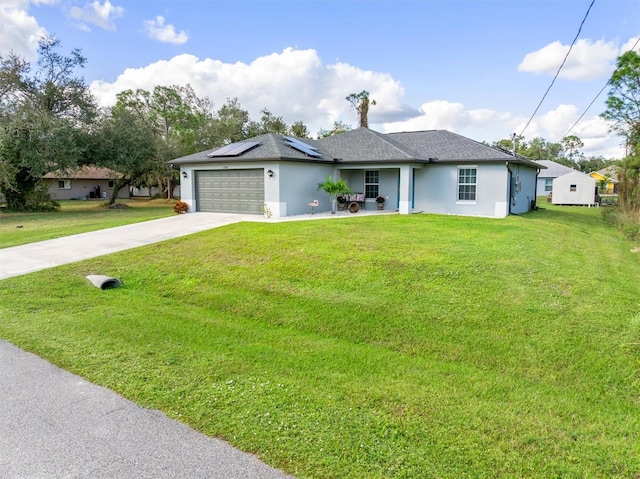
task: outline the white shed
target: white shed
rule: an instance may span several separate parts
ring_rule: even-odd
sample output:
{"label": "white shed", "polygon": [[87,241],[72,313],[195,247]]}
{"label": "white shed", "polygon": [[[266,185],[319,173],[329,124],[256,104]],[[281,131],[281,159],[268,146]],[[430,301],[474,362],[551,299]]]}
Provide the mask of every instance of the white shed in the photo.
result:
{"label": "white shed", "polygon": [[552,203],[560,205],[587,205],[585,206],[597,205],[596,194],[596,184],[594,178],[578,171],[574,171],[553,179],[553,186]]}

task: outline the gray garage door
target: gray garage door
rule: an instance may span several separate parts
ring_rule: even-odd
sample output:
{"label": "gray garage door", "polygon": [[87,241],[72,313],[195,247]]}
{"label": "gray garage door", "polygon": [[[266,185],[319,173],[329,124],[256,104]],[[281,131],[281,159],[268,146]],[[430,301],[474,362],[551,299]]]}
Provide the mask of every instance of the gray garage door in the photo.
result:
{"label": "gray garage door", "polygon": [[196,171],[196,189],[197,211],[206,212],[240,213],[249,214],[259,214],[263,213],[264,197],[264,169],[247,169],[245,170],[230,170]]}

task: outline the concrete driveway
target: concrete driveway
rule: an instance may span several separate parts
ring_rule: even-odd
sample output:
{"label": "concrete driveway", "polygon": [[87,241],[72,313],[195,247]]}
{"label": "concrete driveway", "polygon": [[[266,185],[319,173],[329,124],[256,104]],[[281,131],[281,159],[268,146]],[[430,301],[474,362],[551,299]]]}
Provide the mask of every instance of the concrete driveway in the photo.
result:
{"label": "concrete driveway", "polygon": [[264,221],[263,216],[208,213],[193,213],[180,215],[85,233],[29,244],[0,249],[0,280],[78,261],[158,242],[242,221]]}
{"label": "concrete driveway", "polygon": [[[239,451],[223,441],[205,436],[166,416],[160,412],[141,408],[110,390],[90,383],[0,339],[0,476],[4,479],[84,478],[101,479],[181,478],[199,479],[282,479],[291,477],[262,463],[255,456]],[[262,217],[250,216],[198,213],[177,216],[15,247],[0,249],[0,279],[6,278],[177,237],[245,220],[262,221]],[[3,313],[0,304],[0,321]]]}

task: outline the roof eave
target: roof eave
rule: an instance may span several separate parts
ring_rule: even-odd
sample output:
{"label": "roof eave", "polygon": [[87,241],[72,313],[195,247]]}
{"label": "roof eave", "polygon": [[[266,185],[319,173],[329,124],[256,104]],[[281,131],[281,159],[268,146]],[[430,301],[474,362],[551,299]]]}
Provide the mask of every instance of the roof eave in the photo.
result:
{"label": "roof eave", "polygon": [[330,164],[334,163],[334,159],[316,158],[300,158],[284,157],[262,158],[249,158],[235,157],[229,156],[231,157],[200,158],[196,159],[182,160],[178,159],[169,161],[169,164],[179,165],[192,164],[243,163],[261,163],[273,161],[302,162],[307,163],[317,163]]}

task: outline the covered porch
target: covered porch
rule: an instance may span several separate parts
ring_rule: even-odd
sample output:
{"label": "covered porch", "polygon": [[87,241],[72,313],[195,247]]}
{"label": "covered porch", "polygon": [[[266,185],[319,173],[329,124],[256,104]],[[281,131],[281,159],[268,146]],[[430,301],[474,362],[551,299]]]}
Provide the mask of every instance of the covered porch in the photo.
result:
{"label": "covered porch", "polygon": [[396,211],[402,214],[408,214],[412,212],[415,200],[414,195],[414,169],[423,167],[422,165],[406,164],[390,167],[372,164],[355,166],[341,165],[338,169],[339,177],[345,180],[351,190],[355,193],[363,195],[362,209],[366,211],[378,210],[376,198],[380,196],[384,199],[383,210]]}

